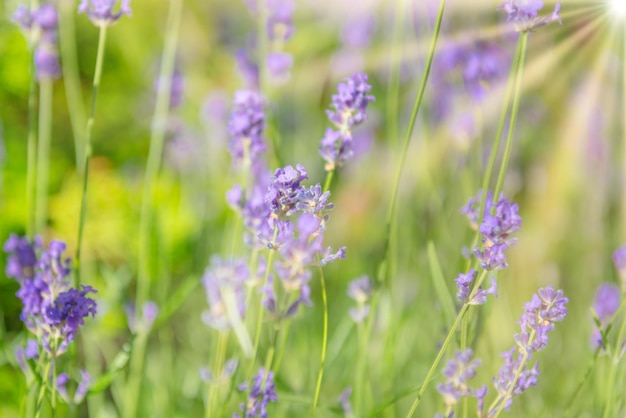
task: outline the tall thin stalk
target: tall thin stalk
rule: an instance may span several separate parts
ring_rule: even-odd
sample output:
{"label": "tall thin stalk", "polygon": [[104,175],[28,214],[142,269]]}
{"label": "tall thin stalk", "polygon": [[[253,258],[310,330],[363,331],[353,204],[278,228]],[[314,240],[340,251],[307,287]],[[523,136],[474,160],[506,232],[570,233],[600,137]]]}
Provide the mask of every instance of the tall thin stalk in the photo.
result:
{"label": "tall thin stalk", "polygon": [[35,210],[35,233],[40,234],[44,232],[47,216],[48,185],[50,154],[51,131],[52,119],[52,110],[53,80],[48,77],[44,77],[40,82],[39,117],[39,127],[37,161],[36,189]]}
{"label": "tall thin stalk", "polygon": [[106,42],[107,28],[107,24],[100,24],[99,29],[99,37],[95,70],[92,88],[92,97],[90,111],[86,124],[84,165],[83,176],[83,187],[79,220],[77,246],[75,264],[74,287],[77,287],[80,282],[81,256],[82,245],[87,208],[88,183],[89,177],[89,167],[92,154],[92,136],[93,126],[95,122],[95,114],[99,87],[101,78],[104,59],[104,54]]}
{"label": "tall thin stalk", "polygon": [[[155,209],[155,201],[156,183],[160,169],[164,144],[167,118],[170,106],[171,91],[183,4],[183,0],[170,0],[165,34],[164,49],[159,72],[157,96],[151,130],[150,145],[143,189],[139,231],[139,263],[135,304],[137,310],[149,299],[151,276],[150,272],[152,239],[152,222]],[[124,405],[125,416],[136,416],[141,393],[144,363],[147,347],[147,332],[139,331],[138,343],[131,354],[129,377],[129,382]]]}

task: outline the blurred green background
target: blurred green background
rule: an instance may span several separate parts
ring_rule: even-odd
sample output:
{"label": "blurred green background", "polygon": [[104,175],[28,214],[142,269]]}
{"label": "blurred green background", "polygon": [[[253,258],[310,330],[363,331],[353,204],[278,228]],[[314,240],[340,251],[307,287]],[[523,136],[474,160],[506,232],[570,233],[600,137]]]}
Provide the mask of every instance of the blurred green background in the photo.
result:
{"label": "blurred green background", "polygon": [[[489,384],[502,363],[499,354],[512,346],[523,304],[542,286],[562,287],[570,301],[568,318],[556,327],[547,350],[537,355],[541,374],[538,386],[514,401],[511,416],[555,417],[562,413],[592,358],[590,306],[599,283],[618,281],[610,254],[626,242],[625,149],[622,132],[624,67],[620,26],[591,4],[568,2],[562,9],[563,26],[551,25],[531,33],[521,106],[511,163],[504,187],[507,196],[519,204],[524,223],[517,244],[509,250],[509,268],[499,273],[499,297],[481,308],[476,350],[483,363],[476,382]],[[338,82],[350,74],[340,65],[342,57],[341,30],[347,19],[358,12],[372,15],[375,23],[371,43],[357,52],[376,96],[366,122],[374,137],[369,150],[339,171],[331,190],[335,207],[328,225],[327,243],[335,247],[346,245],[348,257],[324,269],[329,292],[330,350],[322,392],[320,416],[337,416],[340,392],[353,384],[357,337],[346,313],[352,303],[346,295],[347,282],[364,273],[374,277],[383,249],[386,215],[400,144],[422,72],[437,2],[400,2],[370,1],[354,3],[304,0],[297,3],[294,36],[285,47],[296,59],[289,81],[266,90],[279,157],[281,165],[303,163],[313,183],[323,182],[325,172],[316,148],[328,124],[324,113]],[[200,416],[205,390],[197,369],[210,364],[217,334],[199,319],[207,304],[199,281],[212,253],[228,254],[236,217],[224,200],[225,192],[236,183],[227,149],[226,111],[234,91],[244,86],[234,58],[235,51],[248,45],[256,22],[243,1],[185,0],[176,65],[186,80],[182,106],[173,110],[159,182],[155,253],[159,262],[150,295],[162,307],[178,289],[188,289],[178,310],[150,336],[140,416],[183,417]],[[487,101],[477,106],[461,94],[456,104],[479,118],[479,129],[470,137],[458,133],[453,117],[437,121],[432,115],[439,90],[430,87],[413,136],[401,184],[398,216],[392,239],[392,299],[382,301],[368,349],[367,409],[371,410],[421,383],[447,331],[434,288],[426,247],[432,241],[453,299],[455,292],[453,278],[467,266],[462,250],[470,245],[474,235],[460,209],[478,190],[499,115],[502,85],[492,87]],[[98,290],[99,315],[82,330],[79,356],[93,376],[101,375],[130,336],[123,307],[133,300],[137,272],[139,211],[155,96],[154,85],[162,48],[168,1],[133,1],[133,15],[110,27],[93,137],[94,143],[84,247],[84,278]],[[18,1],[4,0],[0,25],[0,122],[1,126],[0,241],[25,229],[26,146],[30,76],[28,45],[18,27],[9,21]],[[75,251],[82,182],[75,163],[76,153],[63,80],[55,81],[49,197],[49,217],[45,237],[67,241],[69,256]],[[322,333],[319,281],[312,280],[314,308],[302,310],[292,323],[287,354],[277,375],[279,402],[270,416],[305,416],[315,384]],[[12,351],[28,337],[19,320],[18,284],[0,274],[0,417],[17,417],[26,384]],[[490,39],[504,19],[496,1],[450,1],[439,47],[471,37]],[[88,103],[99,31],[82,14],[74,17],[83,103]],[[601,357],[572,409],[573,416],[592,417],[601,414],[609,362]],[[118,416],[115,406],[124,392],[123,372],[104,394],[91,397],[80,413],[103,417]],[[433,417],[441,402],[433,384],[417,415]],[[404,416],[413,398],[407,395],[379,416]],[[390,79],[400,58],[399,94],[391,96]],[[206,111],[206,102],[224,106],[221,119]],[[237,410],[238,399],[228,399],[231,413]],[[229,351],[236,353],[234,338]]]}

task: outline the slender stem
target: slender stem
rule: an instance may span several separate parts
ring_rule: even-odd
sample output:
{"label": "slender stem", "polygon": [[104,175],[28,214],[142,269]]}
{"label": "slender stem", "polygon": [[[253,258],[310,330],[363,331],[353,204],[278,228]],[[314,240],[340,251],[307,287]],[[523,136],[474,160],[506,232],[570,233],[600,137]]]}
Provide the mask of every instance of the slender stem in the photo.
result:
{"label": "slender stem", "polygon": [[71,125],[75,143],[76,165],[80,171],[83,169],[84,149],[84,133],[82,130],[85,125],[86,117],[80,83],[76,47],[74,17],[75,11],[73,2],[66,1],[58,2],[60,9],[59,35],[61,58],[63,63],[62,67],[65,90]]}
{"label": "slender stem", "polygon": [[98,91],[100,83],[103,65],[105,48],[106,42],[107,26],[103,23],[100,28],[97,56],[92,91],[92,98],[90,112],[86,124],[84,165],[83,178],[83,187],[79,220],[77,246],[75,264],[74,287],[78,287],[80,280],[81,254],[84,226],[86,218],[88,185],[89,166],[92,153],[92,132],[95,119],[95,113],[97,101]]}
{"label": "slender stem", "polygon": [[528,39],[528,31],[521,34],[521,44],[519,54],[519,60],[516,75],[515,87],[513,97],[512,107],[508,132],[502,163],[493,197],[494,202],[497,202],[499,194],[502,189],[506,172],[508,167],[512,145],[512,139],[515,127],[519,107],[521,87]]}
{"label": "slender stem", "polygon": [[383,253],[383,258],[379,272],[379,281],[387,281],[386,265],[389,251],[390,240],[392,225],[396,207],[400,181],[406,159],[418,112],[419,112],[429,76],[443,17],[443,13],[445,8],[445,0],[441,0],[438,14],[429,50],[423,75],[411,114],[402,149],[399,162],[395,176],[390,203],[387,214],[386,225],[386,235]]}
{"label": "slender stem", "polygon": [[228,341],[228,333],[223,331],[219,333],[217,342],[216,351],[212,373],[213,373],[213,381],[208,383],[207,406],[205,410],[205,418],[210,418],[214,412],[216,414],[216,407],[215,403],[220,383],[220,378],[223,366],[225,360]]}
{"label": "slender stem", "polygon": [[354,386],[355,388],[355,416],[357,417],[361,416],[363,392],[365,369],[365,358],[367,354],[367,333],[363,323],[359,322],[357,325],[357,331],[359,344],[358,345],[357,362]]}
{"label": "slender stem", "polygon": [[322,348],[320,362],[320,366],[318,374],[316,387],[310,417],[314,417],[320,393],[326,359],[326,354],[328,338],[328,310],[327,295],[323,270],[320,266],[320,278],[323,307],[323,331]]}
{"label": "slender stem", "polygon": [[323,193],[329,190],[332,181],[333,175],[335,171],[335,167],[331,170],[327,171],[326,179],[325,180],[323,189]]}
{"label": "slender stem", "polygon": [[37,400],[36,411],[35,418],[39,418],[47,385],[48,383],[48,378],[50,370],[51,364],[51,359],[48,359],[42,378],[42,381]]}
{"label": "slender stem", "polygon": [[[418,394],[407,416],[409,418],[413,416],[435,372],[455,333],[462,320],[468,311],[470,304],[465,303],[461,308],[433,363],[420,387]],[[475,283],[468,299],[468,300],[472,300],[475,295],[479,290],[482,283],[487,275],[487,271],[483,270],[477,281]]]}
{"label": "slender stem", "polygon": [[[151,277],[150,269],[151,227],[155,201],[155,184],[160,169],[167,117],[170,105],[171,87],[183,4],[183,0],[170,0],[165,35],[164,50],[159,73],[158,89],[151,131],[149,153],[143,188],[139,230],[139,264],[135,305],[138,310],[148,300]],[[138,339],[138,349],[131,352],[129,383],[133,383],[128,390],[125,402],[125,416],[134,417],[137,413],[143,377],[144,360],[147,342],[147,333],[141,333]]]}
{"label": "slender stem", "polygon": [[[487,167],[483,179],[481,191],[481,199],[479,213],[479,221],[483,219],[485,209],[486,205],[487,193],[493,170],[499,149],[502,135],[510,102],[513,89],[514,81],[519,62],[522,42],[521,43],[521,38],[518,38],[515,53],[508,80],[503,104],[497,128],[493,146],[491,150]],[[475,243],[479,234],[477,230]]]}
{"label": "slender stem", "polygon": [[387,96],[386,108],[387,118],[386,117],[388,138],[397,142],[393,144],[397,146],[398,136],[398,125],[399,113],[398,109],[399,105],[398,101],[400,88],[400,63],[402,55],[402,46],[401,39],[405,21],[403,11],[405,4],[405,0],[395,0],[395,6],[393,16],[393,28],[390,53],[388,83],[389,94]]}
{"label": "slender stem", "polygon": [[[529,352],[525,351],[523,355],[522,359],[516,371],[514,378],[509,387],[504,397],[498,397],[489,409],[490,410],[499,402],[499,404],[492,418],[497,418],[500,413],[503,409],[507,402],[506,402],[512,395],[517,382],[519,379],[529,357]],[[534,339],[535,335],[534,329],[529,336],[529,341],[528,345],[530,345]]]}
{"label": "slender stem", "polygon": [[36,116],[37,86],[33,61],[34,57],[31,61],[31,79],[28,103],[28,119],[27,150],[27,168],[26,191],[26,197],[28,218],[27,223],[27,236],[32,240],[36,233],[36,227],[35,190],[37,151]]}
{"label": "slender stem", "polygon": [[151,132],[149,153],[144,181],[139,231],[139,263],[136,300],[136,306],[140,306],[149,298],[150,273],[151,227],[155,204],[155,185],[160,168],[163,150],[167,118],[169,110],[172,81],[182,9],[183,0],[171,0],[168,13],[164,49],[159,75],[158,89]]}
{"label": "slender stem", "polygon": [[611,360],[611,366],[608,383],[608,388],[606,391],[606,400],[603,418],[609,418],[612,408],[614,388],[617,372],[620,365],[620,361],[623,350],[622,346],[624,339],[624,335],[626,332],[626,320],[623,320],[620,328]]}
{"label": "slender stem", "polygon": [[48,183],[52,118],[52,98],[53,92],[52,83],[52,79],[45,77],[40,82],[39,119],[39,131],[37,159],[37,176],[36,185],[35,216],[35,233],[40,234],[44,232],[47,216],[47,205]]}

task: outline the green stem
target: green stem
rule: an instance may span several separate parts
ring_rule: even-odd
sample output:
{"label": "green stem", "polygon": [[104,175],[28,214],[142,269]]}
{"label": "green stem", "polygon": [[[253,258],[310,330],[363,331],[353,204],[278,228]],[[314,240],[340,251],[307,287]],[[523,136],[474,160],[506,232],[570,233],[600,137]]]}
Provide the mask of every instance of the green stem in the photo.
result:
{"label": "green stem", "polygon": [[[502,135],[510,102],[514,84],[515,76],[518,68],[522,43],[520,37],[518,40],[507,84],[504,101],[497,128],[493,146],[491,150],[484,177],[483,177],[480,207],[479,212],[479,222],[483,219],[489,185],[500,145]],[[476,242],[479,235],[477,230],[475,242]]]}
{"label": "green stem", "polygon": [[[465,303],[461,308],[435,359],[424,380],[424,381],[420,387],[418,394],[406,418],[412,417],[416,410],[441,360],[451,342],[452,339],[457,329],[467,312],[470,306],[469,304]],[[470,294],[467,300],[472,300],[475,295],[479,290],[482,283],[487,275],[487,271],[483,270],[477,281],[476,281]]]}
{"label": "green stem", "polygon": [[150,146],[144,182],[141,209],[139,231],[139,264],[137,284],[136,307],[140,306],[149,298],[150,278],[151,227],[155,204],[155,185],[160,168],[163,150],[167,118],[169,110],[171,90],[182,9],[183,0],[172,0],[169,7],[163,56],[159,73],[158,89],[150,139]]}
{"label": "green stem", "polygon": [[46,389],[48,382],[48,378],[50,370],[51,364],[51,358],[46,364],[46,366],[42,377],[42,381],[37,400],[35,418],[39,418],[40,416],[41,410]]}
{"label": "green stem", "polygon": [[362,322],[357,324],[357,331],[359,344],[358,347],[357,362],[354,386],[355,390],[355,416],[357,417],[361,416],[364,380],[366,364],[365,359],[367,352],[367,333]]}
{"label": "green stem", "polygon": [[[246,382],[249,382],[252,377],[252,373],[253,373],[259,346],[264,312],[264,308],[262,303],[259,303],[259,309],[257,315],[257,319],[253,351],[251,359],[246,376]],[[266,286],[270,273],[274,255],[276,249],[270,248],[266,268],[263,280],[263,286]],[[278,234],[278,228],[274,227],[272,243],[274,243]]]}
{"label": "green stem", "polygon": [[399,162],[395,176],[390,203],[387,214],[386,225],[386,235],[383,253],[383,260],[379,272],[379,281],[386,281],[386,262],[388,257],[392,225],[396,207],[400,181],[407,155],[418,112],[419,112],[429,76],[443,17],[445,5],[445,0],[441,0],[438,14],[429,50],[423,75],[411,114],[402,149]]}
{"label": "green stem", "polygon": [[52,124],[52,98],[53,92],[52,83],[52,79],[46,77],[40,81],[39,120],[39,131],[37,159],[36,198],[35,203],[35,234],[41,234],[44,232],[47,218],[47,205],[48,183],[50,156],[51,128]]}
{"label": "green stem", "polygon": [[92,90],[92,98],[89,116],[86,123],[84,164],[83,177],[83,186],[79,219],[77,246],[75,264],[74,287],[77,287],[80,282],[81,254],[83,237],[85,220],[86,220],[89,166],[92,153],[92,132],[95,119],[95,113],[97,101],[98,91],[100,83],[103,65],[105,48],[106,42],[107,26],[103,23],[100,28],[98,47]]}
{"label": "green stem", "polygon": [[386,105],[387,115],[386,121],[387,123],[387,131],[388,137],[397,143],[398,137],[398,125],[399,113],[398,109],[399,105],[398,101],[400,88],[400,64],[402,53],[402,46],[401,39],[404,26],[404,16],[402,12],[405,5],[405,0],[396,0],[393,17],[394,22],[391,42],[390,59],[390,65],[388,81],[388,92]]}
{"label": "green stem", "polygon": [[28,213],[27,226],[27,236],[32,240],[36,233],[36,227],[35,190],[37,154],[36,114],[37,86],[34,66],[33,61],[35,59],[31,57],[31,79],[28,103],[28,119],[27,150],[27,168],[26,191],[27,213]]}
{"label": "green stem", "polygon": [[496,203],[503,186],[505,176],[508,166],[512,145],[512,139],[515,127],[519,107],[521,87],[528,39],[528,32],[521,33],[521,44],[519,54],[519,58],[518,67],[516,73],[515,90],[514,88],[512,107],[508,131],[507,140],[505,147],[502,163],[493,197],[494,204]]}
{"label": "green stem", "polygon": [[76,48],[74,17],[75,12],[74,7],[74,2],[63,1],[58,3],[61,11],[59,25],[59,34],[60,48],[62,63],[63,78],[70,120],[75,143],[76,163],[79,170],[83,170],[84,149],[85,143],[82,129],[85,125],[86,118],[81,89]]}
{"label": "green stem", "polygon": [[310,417],[314,417],[319,397],[326,359],[326,355],[328,335],[328,312],[327,295],[323,270],[320,266],[320,278],[323,307],[323,333],[321,357],[320,362],[320,366],[318,374],[316,387]]}
{"label": "green stem", "polygon": [[325,180],[323,189],[323,193],[329,190],[335,170],[335,168],[334,168],[331,170],[327,171],[326,179]]}
{"label": "green stem", "polygon": [[[165,35],[164,50],[159,73],[158,89],[151,131],[149,153],[144,182],[141,209],[139,231],[139,263],[135,304],[137,311],[149,299],[150,277],[151,224],[155,205],[155,184],[160,169],[167,117],[169,111],[172,80],[182,10],[183,0],[171,0],[169,6]],[[125,403],[126,417],[136,417],[141,390],[147,339],[147,332],[138,337],[138,349],[131,352],[129,376],[129,381],[132,385],[127,392]]]}
{"label": "green stem", "polygon": [[622,355],[623,350],[622,346],[624,339],[624,335],[626,332],[626,320],[623,320],[619,331],[612,357],[610,373],[609,374],[608,389],[606,392],[606,400],[603,418],[609,418],[612,408],[614,387],[617,373]]}
{"label": "green stem", "polygon": [[205,410],[205,418],[210,418],[213,413],[217,413],[216,404],[216,398],[218,393],[222,368],[225,360],[228,341],[228,333],[223,331],[219,333],[214,360],[213,371],[212,369],[213,377],[213,381],[208,383],[207,406]]}
{"label": "green stem", "polygon": [[[499,396],[492,404],[489,409],[490,412],[494,406],[498,404],[498,406],[492,418],[497,418],[500,413],[503,409],[506,404],[508,399],[511,398],[512,394],[517,382],[519,379],[529,357],[529,352],[525,351],[522,358],[521,362],[516,371],[514,378],[509,387],[504,397]],[[533,341],[535,336],[535,332],[536,331],[532,330],[529,339],[529,346]]]}

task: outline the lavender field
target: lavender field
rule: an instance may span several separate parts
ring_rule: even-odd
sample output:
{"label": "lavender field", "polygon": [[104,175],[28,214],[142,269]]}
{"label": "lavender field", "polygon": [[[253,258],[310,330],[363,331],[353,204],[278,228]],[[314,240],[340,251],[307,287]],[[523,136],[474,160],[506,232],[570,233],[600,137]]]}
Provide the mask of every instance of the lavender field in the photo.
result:
{"label": "lavender field", "polygon": [[610,0],[262,0],[5,0],[0,6],[0,280],[0,418],[27,417],[408,417],[626,417],[626,406],[626,0]]}

